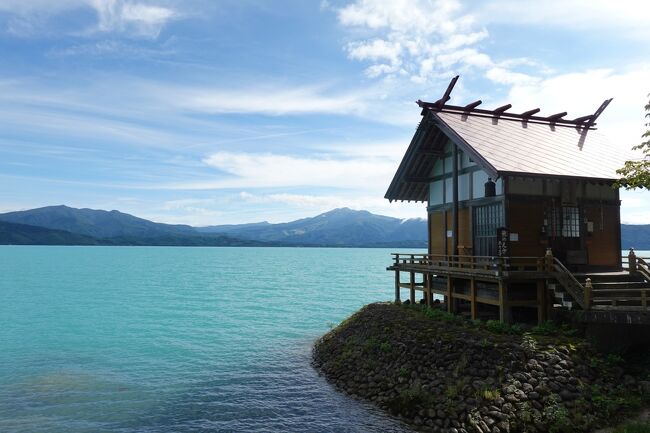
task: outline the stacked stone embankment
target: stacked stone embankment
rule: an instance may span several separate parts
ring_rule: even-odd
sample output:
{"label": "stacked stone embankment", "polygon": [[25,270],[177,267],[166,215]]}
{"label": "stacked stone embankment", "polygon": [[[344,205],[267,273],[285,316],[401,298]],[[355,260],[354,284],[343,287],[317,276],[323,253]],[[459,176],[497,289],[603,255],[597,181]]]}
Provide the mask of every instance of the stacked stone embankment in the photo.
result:
{"label": "stacked stone embankment", "polygon": [[427,314],[423,308],[382,303],[368,305],[316,342],[313,355],[314,365],[338,388],[354,397],[369,400],[421,431],[460,433],[541,432],[561,432],[590,431],[611,424],[628,412],[634,411],[646,402],[650,384],[641,377],[626,374],[621,366],[622,359],[616,356],[599,354],[584,340],[567,336],[507,335],[491,332],[485,325],[451,317],[445,314]]}

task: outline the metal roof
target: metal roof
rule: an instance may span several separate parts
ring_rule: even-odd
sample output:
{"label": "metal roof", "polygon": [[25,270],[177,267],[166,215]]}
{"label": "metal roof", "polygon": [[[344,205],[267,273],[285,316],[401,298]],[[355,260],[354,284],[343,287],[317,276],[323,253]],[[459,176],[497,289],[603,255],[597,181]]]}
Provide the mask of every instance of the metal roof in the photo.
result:
{"label": "metal roof", "polygon": [[555,125],[551,123],[525,122],[515,120],[448,112],[439,112],[433,114],[457,134],[465,143],[484,158],[499,174],[508,173],[523,173],[543,175],[617,180],[616,170],[623,166],[624,160],[619,152],[598,130],[582,127]]}
{"label": "metal roof", "polygon": [[451,140],[493,177],[512,174],[593,179],[595,181],[612,181],[619,178],[615,171],[624,164],[624,156],[597,130],[585,125],[558,124],[554,122],[503,117],[493,114],[471,113],[446,106],[437,109],[428,107],[423,110],[424,116],[385,196],[390,200],[427,201],[431,170],[447,141]]}

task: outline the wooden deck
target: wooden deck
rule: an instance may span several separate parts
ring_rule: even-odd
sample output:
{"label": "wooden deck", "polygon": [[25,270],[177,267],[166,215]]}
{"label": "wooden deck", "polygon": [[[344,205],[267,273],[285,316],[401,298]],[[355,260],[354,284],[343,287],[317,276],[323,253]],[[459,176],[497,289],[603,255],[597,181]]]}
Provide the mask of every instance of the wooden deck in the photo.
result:
{"label": "wooden deck", "polygon": [[[537,308],[537,322],[545,321],[552,308],[563,308],[585,310],[584,317],[596,321],[615,321],[619,323],[650,323],[650,307],[648,301],[650,294],[650,259],[640,258],[633,255],[626,257],[620,272],[590,273],[572,273],[558,260],[549,253],[544,257],[498,257],[393,253],[393,263],[386,269],[395,272],[395,300],[401,300],[401,289],[409,290],[409,302],[416,303],[416,292],[421,292],[425,303],[431,306],[434,302],[434,295],[442,296],[449,312],[456,312],[458,301],[468,302],[472,320],[479,317],[479,304],[499,307],[499,320],[512,321],[511,309],[520,307]],[[402,281],[400,273],[408,273],[408,281]]]}

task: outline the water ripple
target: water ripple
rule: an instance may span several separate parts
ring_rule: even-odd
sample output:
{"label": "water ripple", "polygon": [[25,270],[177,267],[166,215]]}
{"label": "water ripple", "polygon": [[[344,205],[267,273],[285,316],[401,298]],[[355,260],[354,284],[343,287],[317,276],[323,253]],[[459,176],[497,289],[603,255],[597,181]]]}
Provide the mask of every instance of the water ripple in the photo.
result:
{"label": "water ripple", "polygon": [[9,433],[36,432],[170,432],[405,432],[409,429],[371,406],[336,392],[309,364],[312,341],[365,303],[390,297],[392,278],[384,269],[390,258],[388,250],[366,249],[57,247],[0,247],[0,431]]}

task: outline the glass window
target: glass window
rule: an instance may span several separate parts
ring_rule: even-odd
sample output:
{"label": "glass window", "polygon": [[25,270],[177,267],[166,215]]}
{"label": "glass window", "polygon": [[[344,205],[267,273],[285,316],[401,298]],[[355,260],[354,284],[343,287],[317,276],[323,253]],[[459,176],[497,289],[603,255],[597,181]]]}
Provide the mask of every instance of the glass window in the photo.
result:
{"label": "glass window", "polygon": [[432,175],[435,176],[439,176],[443,174],[443,160],[441,159],[437,159],[435,163],[432,171]]}
{"label": "glass window", "polygon": [[483,171],[477,171],[473,173],[473,198],[481,198],[485,196],[485,188],[484,184],[487,182],[488,178],[487,174]]}
{"label": "glass window", "polygon": [[429,205],[438,205],[444,203],[443,196],[443,192],[444,180],[439,180],[437,181],[431,182],[430,187],[430,192]]}
{"label": "glass window", "polygon": [[496,246],[497,228],[503,226],[503,209],[501,203],[475,207],[473,211],[474,254],[478,256],[491,256],[496,255]]}
{"label": "glass window", "polygon": [[580,211],[578,207],[563,206],[552,208],[548,214],[548,235],[552,237],[580,238]]}
{"label": "glass window", "polygon": [[460,201],[467,200],[470,198],[469,195],[469,183],[470,179],[469,174],[463,174],[458,177],[459,200]]}
{"label": "glass window", "polygon": [[452,203],[453,201],[453,185],[452,178],[446,178],[445,180],[444,178],[445,190],[445,203]]}
{"label": "glass window", "polygon": [[580,213],[578,207],[568,207],[564,206],[566,207],[562,207],[562,236],[575,238],[580,237]]}
{"label": "glass window", "polygon": [[448,157],[444,159],[444,173],[452,173],[453,169],[453,159],[452,157]]}

